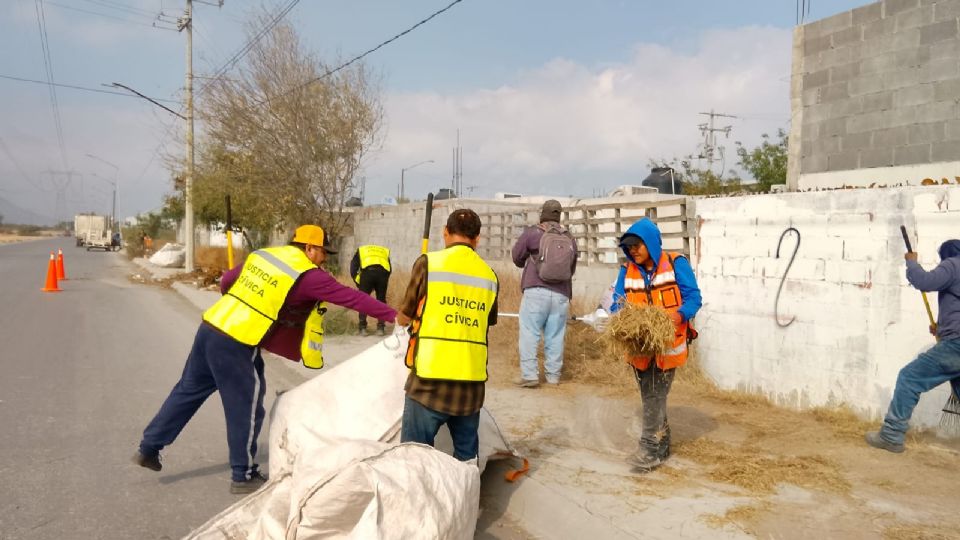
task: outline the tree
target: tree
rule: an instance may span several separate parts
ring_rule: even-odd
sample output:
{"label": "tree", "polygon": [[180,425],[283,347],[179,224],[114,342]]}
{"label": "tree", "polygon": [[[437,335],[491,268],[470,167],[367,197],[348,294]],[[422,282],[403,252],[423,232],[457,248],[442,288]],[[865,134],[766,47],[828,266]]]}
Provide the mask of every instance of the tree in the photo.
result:
{"label": "tree", "polygon": [[732,169],[725,178],[718,175],[709,170],[694,168],[690,161],[685,160],[668,162],[663,159],[658,160],[652,159],[648,161],[649,168],[664,167],[670,167],[674,169],[676,178],[682,185],[683,193],[687,195],[708,195],[737,193],[744,190],[741,179]]}
{"label": "tree", "polygon": [[787,171],[788,134],[782,129],[778,129],[776,142],[771,142],[769,134],[763,134],[760,146],[748,151],[740,141],[736,142],[737,154],[740,159],[738,164],[751,174],[756,181],[754,191],[765,193],[769,191],[772,185],[786,183]]}
{"label": "tree", "polygon": [[[197,108],[197,117],[203,122],[192,192],[195,211],[199,222],[225,222],[225,195],[230,193],[235,224],[266,234],[302,223],[320,223],[335,237],[345,221],[343,208],[352,191],[355,176],[368,152],[378,143],[383,114],[379,98],[379,89],[362,63],[357,63],[336,72],[304,48],[295,30],[288,23],[277,24],[248,54],[245,65],[229,79],[214,80]],[[183,187],[178,170],[174,173],[179,195],[166,200],[170,213],[181,212]],[[263,27],[266,23],[262,16],[251,27]]]}

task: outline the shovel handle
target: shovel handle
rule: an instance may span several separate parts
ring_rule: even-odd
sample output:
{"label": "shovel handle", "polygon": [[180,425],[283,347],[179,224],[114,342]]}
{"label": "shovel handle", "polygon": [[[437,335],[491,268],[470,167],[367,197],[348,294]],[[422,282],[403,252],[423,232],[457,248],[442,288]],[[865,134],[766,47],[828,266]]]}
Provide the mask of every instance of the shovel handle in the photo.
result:
{"label": "shovel handle", "polygon": [[[921,291],[921,295],[923,300],[926,312],[931,326],[935,326],[936,322],[933,316],[931,308],[926,293]],[[911,245],[908,234],[904,225],[901,225],[900,228],[908,253],[913,251]]]}
{"label": "shovel handle", "polygon": [[907,231],[904,225],[900,225],[900,230],[906,246],[907,252],[912,252],[911,243]]}

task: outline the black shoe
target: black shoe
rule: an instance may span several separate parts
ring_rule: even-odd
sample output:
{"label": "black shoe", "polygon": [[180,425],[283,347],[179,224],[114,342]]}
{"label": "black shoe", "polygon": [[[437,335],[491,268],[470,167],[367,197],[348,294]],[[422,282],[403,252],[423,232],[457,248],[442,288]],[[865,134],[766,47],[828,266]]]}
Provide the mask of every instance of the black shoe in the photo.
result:
{"label": "black shoe", "polygon": [[152,456],[147,456],[138,450],[133,456],[131,460],[134,463],[142,467],[150,469],[154,471],[160,471],[162,467],[159,454]]}
{"label": "black shoe", "polygon": [[639,472],[649,472],[655,469],[661,465],[663,461],[657,454],[644,449],[641,449],[636,452],[627,458],[627,462],[636,470]]}
{"label": "black shoe", "polygon": [[868,444],[873,447],[886,450],[895,453],[900,453],[904,452],[905,448],[903,444],[891,443],[882,438],[879,432],[869,432],[865,435],[865,439]]}
{"label": "black shoe", "polygon": [[379,336],[383,337],[386,335],[385,328],[381,327],[377,330]]}
{"label": "black shoe", "polygon": [[368,335],[367,329],[364,327],[365,328],[360,328],[358,331],[358,335],[361,337],[367,337]]}
{"label": "black shoe", "polygon": [[231,481],[230,492],[232,494],[249,494],[255,492],[267,482],[267,478],[258,471],[254,471],[251,475],[250,478],[244,481]]}

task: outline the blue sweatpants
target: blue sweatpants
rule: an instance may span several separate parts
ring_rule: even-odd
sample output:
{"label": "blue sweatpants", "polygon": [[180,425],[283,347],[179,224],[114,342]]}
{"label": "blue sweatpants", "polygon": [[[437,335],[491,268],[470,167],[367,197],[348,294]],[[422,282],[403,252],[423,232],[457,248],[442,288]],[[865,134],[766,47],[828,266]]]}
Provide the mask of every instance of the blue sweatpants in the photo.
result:
{"label": "blue sweatpants", "polygon": [[264,366],[259,348],[242,344],[201,323],[181,377],[153,419],[144,431],[139,450],[145,455],[153,456],[172,443],[207,398],[215,391],[219,391],[226,419],[229,458],[234,481],[245,481],[258,467],[254,460],[257,452],[257,440],[265,414],[263,403],[265,392]]}

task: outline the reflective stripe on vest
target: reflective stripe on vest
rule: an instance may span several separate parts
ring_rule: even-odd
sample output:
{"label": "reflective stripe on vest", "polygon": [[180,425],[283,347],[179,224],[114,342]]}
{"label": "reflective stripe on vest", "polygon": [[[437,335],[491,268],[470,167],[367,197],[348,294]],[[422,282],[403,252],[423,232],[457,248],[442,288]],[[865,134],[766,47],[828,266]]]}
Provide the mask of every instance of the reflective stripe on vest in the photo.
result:
{"label": "reflective stripe on vest", "polygon": [[406,360],[407,367],[412,367],[418,377],[425,379],[480,382],[487,380],[487,337],[489,317],[497,296],[498,286],[497,277],[491,268],[469,246],[455,246],[441,251],[427,253],[427,290],[425,298],[421,300],[414,326],[414,335],[411,339]]}
{"label": "reflective stripe on vest", "polygon": [[327,310],[325,302],[319,302],[312,310],[305,323],[303,338],[301,342],[301,358],[305,367],[313,369],[319,369],[323,367],[323,362],[322,351],[324,330],[323,329],[323,317]]}
{"label": "reflective stripe on vest", "polygon": [[[636,305],[644,305],[651,304],[663,308],[669,313],[676,313],[683,302],[679,287],[676,282],[672,259],[682,255],[675,253],[662,252],[655,273],[650,279],[650,289],[648,290],[641,270],[636,264],[628,263],[624,284],[627,302]],[[681,366],[686,362],[688,354],[687,341],[687,331],[689,323],[685,322],[675,326],[674,339],[669,349],[656,357],[657,366],[664,370]],[[644,370],[649,367],[651,357],[645,356],[627,357],[628,362],[638,369]]]}
{"label": "reflective stripe on vest", "polygon": [[202,319],[239,342],[249,345],[258,345],[277,318],[279,312],[287,296],[301,274],[316,267],[299,248],[293,246],[260,249],[248,256],[240,274],[225,295],[203,314]]}

